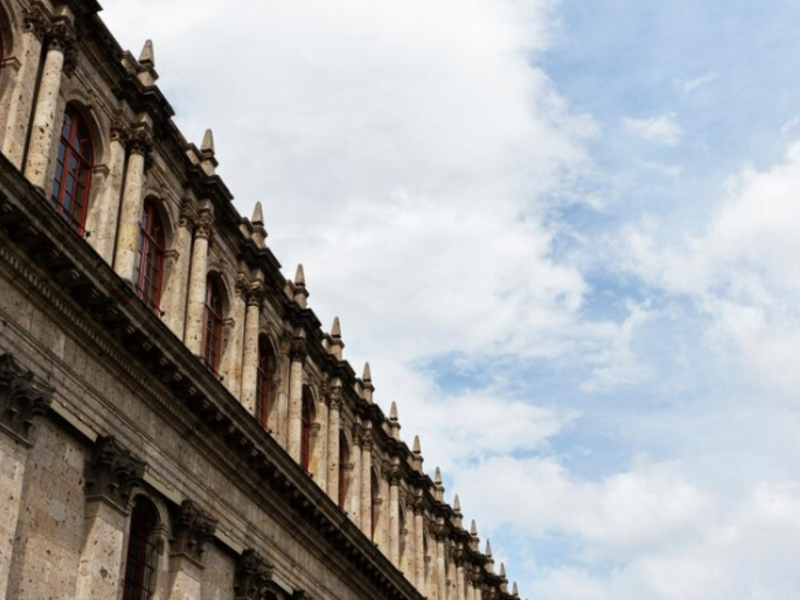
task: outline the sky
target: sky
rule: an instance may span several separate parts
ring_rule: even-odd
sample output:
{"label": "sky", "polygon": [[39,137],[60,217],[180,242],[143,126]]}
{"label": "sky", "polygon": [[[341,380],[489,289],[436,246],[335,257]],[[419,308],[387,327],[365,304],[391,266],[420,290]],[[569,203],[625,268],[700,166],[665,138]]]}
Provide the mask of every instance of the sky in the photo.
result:
{"label": "sky", "polygon": [[261,201],[271,246],[289,279],[303,262],[312,307],[327,327],[340,316],[347,359],[358,369],[369,359],[379,405],[397,401],[404,440],[420,434],[427,473],[442,467],[448,502],[458,492],[467,524],[472,518],[525,599],[562,600],[796,600],[800,581],[800,165],[799,3],[791,0],[665,0],[340,0],[137,0],[105,0],[102,16],[123,47],[137,53],[147,37],[154,40],[159,84],[177,111],[176,124],[196,144],[207,127],[213,128],[220,173],[244,216]]}

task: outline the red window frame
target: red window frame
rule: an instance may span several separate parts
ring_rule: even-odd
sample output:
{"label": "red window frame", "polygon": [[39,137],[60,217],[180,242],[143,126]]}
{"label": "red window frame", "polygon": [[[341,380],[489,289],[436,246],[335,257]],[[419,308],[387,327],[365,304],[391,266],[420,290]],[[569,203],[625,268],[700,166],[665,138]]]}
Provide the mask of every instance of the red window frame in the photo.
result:
{"label": "red window frame", "polygon": [[259,340],[259,349],[257,377],[256,402],[256,416],[262,427],[267,428],[270,404],[269,401],[271,378],[271,354],[268,342],[262,336]]}
{"label": "red window frame", "polygon": [[155,569],[154,561],[156,552],[154,536],[154,531],[158,521],[155,510],[148,500],[138,498],[131,514],[124,582],[123,587],[123,600],[146,600],[150,598],[152,593],[152,576]]}
{"label": "red window frame", "polygon": [[159,311],[162,287],[165,246],[164,228],[153,202],[147,202],[144,209],[140,226],[140,234],[137,246],[137,252],[136,267],[134,276],[138,296],[157,314]]}
{"label": "red window frame", "polygon": [[223,309],[221,296],[217,285],[210,276],[207,280],[203,330],[202,361],[216,374],[219,366],[222,332],[222,315]]}
{"label": "red window frame", "polygon": [[311,412],[311,403],[307,396],[304,395],[303,400],[301,423],[301,447],[300,464],[305,471],[309,473],[310,461],[310,435],[312,415]]}
{"label": "red window frame", "polygon": [[68,105],[65,111],[58,150],[55,175],[51,191],[50,203],[56,211],[61,216],[81,234],[83,234],[92,175],[93,159],[93,149],[88,127],[85,121],[74,106]]}

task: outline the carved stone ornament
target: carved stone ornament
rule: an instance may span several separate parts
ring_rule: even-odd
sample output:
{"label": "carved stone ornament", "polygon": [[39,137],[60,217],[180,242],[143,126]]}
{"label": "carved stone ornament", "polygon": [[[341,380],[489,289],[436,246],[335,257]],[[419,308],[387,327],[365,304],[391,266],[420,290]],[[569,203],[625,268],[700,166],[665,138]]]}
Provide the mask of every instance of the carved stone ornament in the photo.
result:
{"label": "carved stone ornament", "polygon": [[54,22],[45,36],[48,50],[55,49],[61,51],[64,56],[63,71],[67,76],[71,76],[77,64],[77,42],[74,28],[66,19]]}
{"label": "carved stone ornament", "polygon": [[111,140],[120,142],[123,145],[127,143],[130,138],[130,130],[128,125],[120,115],[117,115],[112,122],[110,130],[111,134]]}
{"label": "carved stone ornament", "polygon": [[48,386],[35,381],[33,374],[23,368],[13,357],[11,353],[2,353],[0,357],[0,424],[24,441],[29,442],[29,436],[34,416],[47,414],[52,402],[52,389]]}
{"label": "carved stone ornament", "polygon": [[179,217],[179,222],[180,226],[192,230],[197,219],[197,212],[193,202],[190,197],[184,197],[181,203]]}
{"label": "carved stone ornament", "polygon": [[331,387],[329,396],[330,400],[330,405],[331,409],[340,411],[343,403],[343,394],[342,389],[339,385]]}
{"label": "carved stone ornament", "polygon": [[201,562],[205,551],[205,544],[213,538],[216,530],[217,521],[211,518],[205,513],[191,500],[185,500],[181,505],[175,524],[175,536],[173,542],[173,553],[184,555],[199,563]]}
{"label": "carved stone ornament", "polygon": [[262,284],[259,282],[253,282],[249,287],[247,291],[247,306],[256,306],[260,308],[264,298],[265,293]]}
{"label": "carved stone ornament", "polygon": [[141,483],[144,475],[146,463],[132,455],[130,451],[123,448],[112,435],[98,438],[95,444],[92,458],[87,467],[87,498],[103,498],[123,508],[127,506],[132,489]]}
{"label": "carved stone ornament", "polygon": [[303,338],[297,337],[292,341],[290,351],[290,357],[292,362],[297,361],[304,362],[308,354],[308,342]]}
{"label": "carved stone ornament", "polygon": [[152,142],[150,133],[144,128],[139,127],[132,129],[128,143],[128,149],[131,154],[137,154],[141,155],[147,159],[152,148]]}
{"label": "carved stone ornament", "polygon": [[237,570],[237,582],[235,586],[236,600],[271,600],[275,598],[274,589],[272,579],[274,567],[269,563],[254,549],[246,549],[240,558]]}
{"label": "carved stone ornament", "polygon": [[24,25],[25,31],[32,32],[42,42],[50,28],[51,21],[50,16],[40,2],[36,2],[30,8],[25,10],[24,17]]}
{"label": "carved stone ornament", "polygon": [[209,211],[205,210],[200,213],[200,214],[195,224],[195,236],[208,239],[210,240],[213,232],[213,225],[214,221],[213,217]]}

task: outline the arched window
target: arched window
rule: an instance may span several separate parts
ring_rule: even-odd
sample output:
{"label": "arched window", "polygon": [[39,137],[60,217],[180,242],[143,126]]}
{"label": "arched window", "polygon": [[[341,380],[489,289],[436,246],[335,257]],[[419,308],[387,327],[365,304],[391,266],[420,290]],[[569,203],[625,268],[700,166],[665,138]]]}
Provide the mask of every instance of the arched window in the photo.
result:
{"label": "arched window", "polygon": [[270,406],[270,392],[272,365],[272,352],[268,341],[263,335],[259,339],[258,374],[256,396],[256,416],[260,424],[265,428],[268,426],[268,418]]}
{"label": "arched window", "polygon": [[93,162],[93,149],[87,125],[75,107],[68,105],[65,113],[58,150],[55,177],[53,182],[50,202],[55,210],[82,234],[86,214]]}
{"label": "arched window", "polygon": [[222,300],[218,284],[209,276],[207,280],[204,316],[204,323],[203,334],[204,332],[202,359],[208,367],[216,373],[218,369],[221,349],[222,325],[222,315],[223,311]]}
{"label": "arched window", "polygon": [[135,278],[137,294],[152,309],[157,313],[159,308],[162,284],[165,240],[163,227],[153,202],[147,202],[142,216],[139,240],[138,239]]}
{"label": "arched window", "polygon": [[301,448],[300,463],[304,470],[309,472],[310,464],[310,435],[312,419],[312,401],[307,394],[303,394],[303,399],[301,425]]}
{"label": "arched window", "polygon": [[156,561],[156,548],[154,532],[158,521],[157,514],[152,504],[144,496],[137,496],[131,515],[123,591],[123,600],[148,600],[152,594],[153,577]]}
{"label": "arched window", "polygon": [[338,504],[341,509],[345,508],[347,485],[347,470],[349,462],[349,455],[344,434],[340,430],[339,461],[339,470],[338,474],[339,480],[339,493]]}

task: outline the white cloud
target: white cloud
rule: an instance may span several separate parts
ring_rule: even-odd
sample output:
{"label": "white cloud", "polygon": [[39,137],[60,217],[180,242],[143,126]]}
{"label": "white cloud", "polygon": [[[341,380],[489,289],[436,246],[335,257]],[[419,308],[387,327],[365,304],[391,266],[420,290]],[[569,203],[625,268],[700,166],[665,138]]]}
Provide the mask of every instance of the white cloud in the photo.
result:
{"label": "white cloud", "polygon": [[682,79],[674,79],[673,84],[680,94],[685,98],[698,89],[716,80],[718,77],[718,73],[708,73],[697,77],[686,80]]}
{"label": "white cloud", "polygon": [[683,135],[683,131],[674,113],[649,118],[639,119],[626,118],[623,122],[626,128],[643,140],[666,146],[677,146],[680,142]]}
{"label": "white cloud", "polygon": [[800,142],[788,148],[781,163],[761,172],[749,166],[728,182],[724,198],[700,232],[674,241],[664,236],[657,222],[649,221],[626,232],[627,266],[656,288],[691,298],[703,312],[711,317],[715,328],[708,333],[720,344],[717,350],[728,355],[732,350],[741,360],[741,366],[795,399],[800,397],[800,376],[795,366],[800,340],[800,262],[796,258],[800,253],[800,203],[796,192],[800,187]]}

